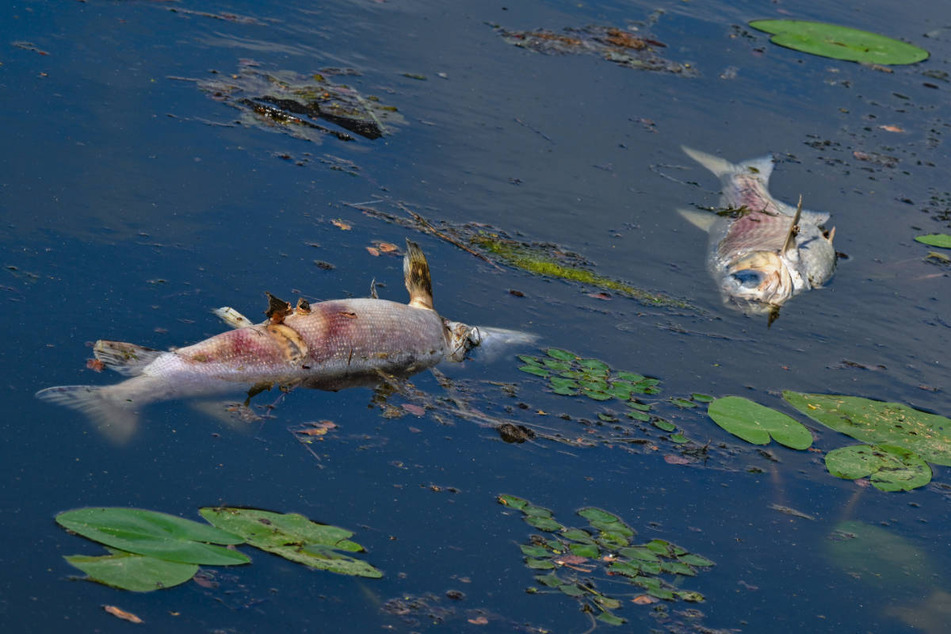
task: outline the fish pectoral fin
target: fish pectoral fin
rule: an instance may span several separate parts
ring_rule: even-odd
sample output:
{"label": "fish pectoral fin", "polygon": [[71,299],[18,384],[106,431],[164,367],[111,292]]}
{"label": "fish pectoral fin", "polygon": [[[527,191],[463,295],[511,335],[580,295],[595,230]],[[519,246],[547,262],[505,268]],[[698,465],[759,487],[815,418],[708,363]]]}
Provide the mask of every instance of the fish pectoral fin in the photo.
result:
{"label": "fish pectoral fin", "polygon": [[796,213],[793,219],[786,237],[782,250],[782,254],[791,254],[795,249],[795,239],[799,232],[799,225],[802,213],[802,196],[800,195],[797,207]]}
{"label": "fish pectoral fin", "polygon": [[229,326],[235,329],[245,328],[253,325],[249,319],[231,307],[225,306],[213,310],[212,312]]}
{"label": "fish pectoral fin", "polygon": [[404,272],[405,284],[410,296],[409,305],[414,307],[433,310],[432,286],[429,266],[424,254],[417,244],[407,239],[407,252],[404,258]]}
{"label": "fish pectoral fin", "polygon": [[708,233],[711,231],[714,224],[719,217],[715,214],[692,209],[678,209],[677,212],[692,224]]}
{"label": "fish pectoral fin", "polygon": [[136,376],[142,373],[143,369],[158,357],[165,352],[129,343],[104,340],[99,340],[94,345],[93,350],[95,358],[100,361],[107,367],[125,376]]}
{"label": "fish pectoral fin", "polygon": [[834,236],[835,238],[836,229],[837,228],[833,227],[824,235],[825,238],[829,243],[831,245],[833,244]]}

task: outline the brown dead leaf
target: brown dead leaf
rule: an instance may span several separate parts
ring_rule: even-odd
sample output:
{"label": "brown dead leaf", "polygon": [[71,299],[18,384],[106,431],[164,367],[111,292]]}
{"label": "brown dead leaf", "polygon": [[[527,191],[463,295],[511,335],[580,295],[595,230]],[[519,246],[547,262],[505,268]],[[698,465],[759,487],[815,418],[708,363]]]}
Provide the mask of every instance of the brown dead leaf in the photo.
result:
{"label": "brown dead leaf", "polygon": [[101,360],[97,359],[88,359],[86,363],[86,368],[97,372],[101,372],[105,369],[105,364]]}
{"label": "brown dead leaf", "polygon": [[375,257],[379,257],[380,255],[380,251],[376,248],[374,247],[369,246],[365,247],[368,252],[371,255]]}
{"label": "brown dead leaf", "polygon": [[390,254],[398,254],[399,250],[397,246],[391,243],[379,241],[374,241],[374,243],[377,247],[381,253]]}
{"label": "brown dead leaf", "polygon": [[666,463],[676,465],[685,465],[690,464],[690,460],[682,456],[672,455],[665,455],[664,459]]}
{"label": "brown dead leaf", "polygon": [[488,625],[488,619],[484,616],[479,616],[475,618],[468,619],[468,623],[476,625]]}
{"label": "brown dead leaf", "polygon": [[607,301],[612,299],[612,297],[609,293],[603,292],[595,292],[586,294],[590,297],[601,300]]}
{"label": "brown dead leaf", "polygon": [[646,594],[640,594],[642,595],[635,596],[632,600],[632,602],[638,605],[647,605],[659,602],[659,599]]}
{"label": "brown dead leaf", "polygon": [[351,225],[339,219],[333,219],[331,222],[337,227],[342,230],[348,231],[352,229]]}
{"label": "brown dead leaf", "polygon": [[300,429],[296,430],[296,433],[303,436],[321,436],[326,435],[329,431],[338,427],[334,422],[327,420],[305,423]]}
{"label": "brown dead leaf", "polygon": [[893,132],[897,133],[904,132],[904,129],[899,126],[895,125],[880,125],[879,128],[889,132]]}
{"label": "brown dead leaf", "polygon": [[582,564],[588,561],[588,558],[583,557],[577,555],[565,554],[554,559],[554,563],[561,565],[565,565],[574,564],[572,565]]}
{"label": "brown dead leaf", "polygon": [[134,614],[123,610],[115,606],[109,605],[102,605],[103,609],[108,613],[120,619],[128,621],[133,623],[140,624],[144,623],[144,621]]}
{"label": "brown dead leaf", "polygon": [[422,416],[425,414],[425,410],[423,407],[413,404],[402,404],[402,408],[408,412],[417,416]]}

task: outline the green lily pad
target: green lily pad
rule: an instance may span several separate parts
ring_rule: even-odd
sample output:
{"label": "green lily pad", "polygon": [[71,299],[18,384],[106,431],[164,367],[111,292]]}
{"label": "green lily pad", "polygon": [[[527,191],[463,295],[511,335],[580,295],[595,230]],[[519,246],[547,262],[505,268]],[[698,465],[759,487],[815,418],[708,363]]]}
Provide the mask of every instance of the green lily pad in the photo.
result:
{"label": "green lily pad", "polygon": [[365,552],[362,546],[348,539],[354,534],[346,529],[314,522],[299,514],[283,514],[253,509],[218,507],[200,508],[201,515],[213,525],[241,536],[252,546],[301,564],[335,573],[373,578],[382,577],[382,572],[366,562],[338,552]]}
{"label": "green lily pad", "polygon": [[752,28],[772,34],[771,40],[774,44],[795,50],[824,57],[871,64],[890,65],[912,64],[927,59],[929,55],[928,51],[913,45],[881,35],[853,28],[818,22],[795,20],[757,20],[749,23]]}
{"label": "green lily pad", "polygon": [[945,234],[929,234],[915,237],[915,240],[924,244],[940,248],[951,249],[951,235]]}
{"label": "green lily pad", "polygon": [[856,479],[870,476],[871,483],[877,488],[884,491],[906,491],[926,485],[931,481],[932,472],[928,464],[916,454],[902,447],[883,445],[874,447],[866,445],[855,445],[837,449],[828,453],[825,459],[827,468],[832,475],[845,479]]}
{"label": "green lily pad", "polygon": [[917,454],[928,462],[951,467],[951,419],[938,415],[926,413],[903,404],[875,401],[859,397],[835,395],[809,394],[785,391],[782,396],[795,408],[823,425],[871,445],[891,445],[905,448]]}
{"label": "green lily pad", "polygon": [[95,541],[127,552],[154,557],[166,561],[203,565],[236,565],[249,563],[249,558],[242,553],[215,544],[240,544],[245,540],[236,534],[197,522],[158,512],[130,508],[90,507],[63,512],[56,516],[57,523],[69,530]]}
{"label": "green lily pad", "polygon": [[753,444],[762,445],[768,444],[771,438],[783,445],[795,449],[802,450],[811,446],[813,439],[809,430],[789,416],[741,397],[729,396],[717,399],[708,405],[708,414],[720,427],[744,440]]}
{"label": "green lily pad", "polygon": [[89,556],[77,555],[64,557],[70,564],[87,574],[89,579],[115,588],[138,592],[147,592],[179,585],[188,581],[196,574],[199,568],[196,564],[167,561],[148,556],[116,551],[112,554],[104,556]]}

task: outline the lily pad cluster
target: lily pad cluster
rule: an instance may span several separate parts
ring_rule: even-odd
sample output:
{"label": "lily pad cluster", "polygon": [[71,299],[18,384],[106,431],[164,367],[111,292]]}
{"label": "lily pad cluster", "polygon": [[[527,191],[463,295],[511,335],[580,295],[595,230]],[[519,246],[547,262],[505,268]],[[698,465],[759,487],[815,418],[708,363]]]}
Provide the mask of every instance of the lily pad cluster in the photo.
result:
{"label": "lily pad cluster", "polygon": [[298,514],[282,514],[261,510],[219,507],[201,508],[200,513],[211,524],[205,524],[163,513],[135,508],[89,507],[62,512],[55,519],[63,528],[105,545],[110,554],[101,556],[74,555],[65,557],[67,561],[87,574],[90,580],[121,589],[143,592],[172,587],[184,583],[194,577],[201,565],[224,566],[248,564],[251,560],[234,546],[246,544],[310,567],[342,574],[379,578],[383,574],[371,565],[344,553],[365,552],[363,547],[349,539],[354,533],[341,528],[315,523]]}
{"label": "lily pad cluster", "polygon": [[514,495],[504,494],[498,496],[499,503],[522,512],[525,522],[546,535],[532,535],[528,543],[520,545],[526,567],[539,572],[534,579],[541,587],[529,587],[528,593],[539,593],[544,588],[560,592],[577,600],[583,611],[593,614],[599,621],[618,626],[627,621],[613,613],[623,606],[622,600],[609,595],[599,589],[594,578],[600,576],[607,586],[622,580],[635,587],[641,596],[648,597],[647,603],[653,600],[701,602],[705,599],[700,593],[682,589],[677,585],[683,577],[695,576],[699,570],[713,566],[715,562],[662,539],[655,539],[639,544],[635,542],[636,532],[618,516],[598,508],[590,507],[581,509],[576,513],[589,523],[583,528],[568,527],[555,520],[551,511]]}
{"label": "lily pad cluster", "polygon": [[828,453],[826,463],[833,475],[846,478],[871,476],[871,483],[881,490],[908,490],[929,484],[932,474],[927,462],[951,467],[951,418],[921,411],[900,403],[884,402],[851,396],[812,394],[784,391],[783,396],[791,405],[817,422],[865,443],[864,448],[846,448]]}

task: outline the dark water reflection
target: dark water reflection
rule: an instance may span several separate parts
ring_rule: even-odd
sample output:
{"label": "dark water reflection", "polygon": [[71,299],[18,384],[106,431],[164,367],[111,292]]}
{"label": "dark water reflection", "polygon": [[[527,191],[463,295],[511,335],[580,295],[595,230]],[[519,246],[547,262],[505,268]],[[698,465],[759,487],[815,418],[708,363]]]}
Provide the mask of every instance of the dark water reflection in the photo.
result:
{"label": "dark water reflection", "polygon": [[[589,297],[586,289],[489,266],[443,242],[418,235],[433,267],[437,308],[449,318],[535,332],[554,345],[662,379],[666,394],[739,394],[778,408],[781,389],[851,394],[902,402],[948,416],[949,299],[947,269],[925,263],[915,234],[949,231],[939,212],[947,194],[948,83],[923,71],[947,72],[951,17],[945,4],[931,1],[911,15],[886,2],[777,6],[800,17],[850,24],[910,40],[932,51],[930,62],[890,73],[784,51],[739,27],[752,18],[781,17],[756,3],[616,3],[444,4],[427,2],[223,3],[91,2],[18,2],[0,9],[0,195],[4,388],[5,541],[0,578],[0,620],[7,631],[117,630],[124,626],[99,608],[113,603],[140,615],[154,631],[319,631],[426,630],[378,609],[391,597],[434,594],[448,626],[459,630],[483,608],[500,630],[524,623],[558,632],[586,630],[589,621],[566,596],[526,596],[532,577],[517,551],[529,528],[494,502],[502,491],[523,496],[567,519],[581,505],[599,506],[621,515],[644,536],[667,538],[718,562],[687,585],[707,595],[701,625],[747,631],[907,631],[880,606],[926,599],[899,587],[881,591],[862,586],[821,554],[832,526],[845,516],[887,526],[919,547],[938,570],[948,566],[948,469],[935,467],[935,484],[905,495],[866,491],[850,506],[856,486],[825,474],[820,454],[773,449],[777,464],[748,451],[727,463],[685,468],[664,463],[667,446],[641,455],[606,447],[578,449],[547,442],[506,446],[492,431],[453,417],[383,419],[364,388],[336,394],[296,391],[252,433],[235,433],[180,402],[155,406],[137,442],[120,450],[105,443],[76,415],[34,402],[32,392],[44,386],[114,380],[84,370],[85,344],[103,336],[161,348],[191,343],[221,330],[208,309],[229,304],[251,316],[264,308],[263,291],[321,299],[366,294],[372,277],[386,284],[382,297],[403,299],[399,260],[367,254],[371,239],[400,243],[408,232],[348,208],[343,202],[402,201],[434,220],[484,223],[580,251],[603,274],[693,302],[702,312],[685,314]],[[138,506],[197,518],[197,508],[221,502],[295,512],[354,529],[385,578],[367,582],[314,572],[259,554],[251,567],[221,571],[218,591],[192,584],[143,596],[72,581],[62,555],[97,552],[95,546],[64,534],[51,520],[62,509],[90,505]],[[737,161],[775,151],[774,194],[832,212],[843,261],[830,288],[795,298],[772,327],[724,310],[704,268],[705,238],[673,212],[678,207],[716,202],[715,180],[680,154],[682,143]],[[315,72],[327,67],[355,68],[352,87],[396,105],[408,123],[378,141],[308,143],[274,131],[236,124],[239,113],[203,95],[193,81],[237,72],[249,59],[267,71]],[[526,29],[628,23],[659,9],[666,11],[651,28],[671,58],[696,65],[699,78],[635,72],[591,57],[547,57],[506,45],[489,25]],[[453,380],[518,382],[521,400],[554,413],[568,407],[502,359],[447,368]],[[286,428],[320,418],[336,421],[341,430],[309,454]],[[731,438],[698,415],[678,420],[690,437],[732,444]],[[854,150],[898,157],[895,168],[858,160]],[[648,610],[629,605],[620,613],[644,627],[654,622]],[[820,429],[817,446],[825,451],[845,444],[844,438]],[[777,503],[816,517],[811,521],[770,510]],[[413,383],[437,396],[440,386],[427,374]],[[878,372],[840,366],[843,360],[887,368]],[[443,597],[450,588],[466,594],[460,603]],[[343,232],[329,221],[340,218],[354,228]]]}

